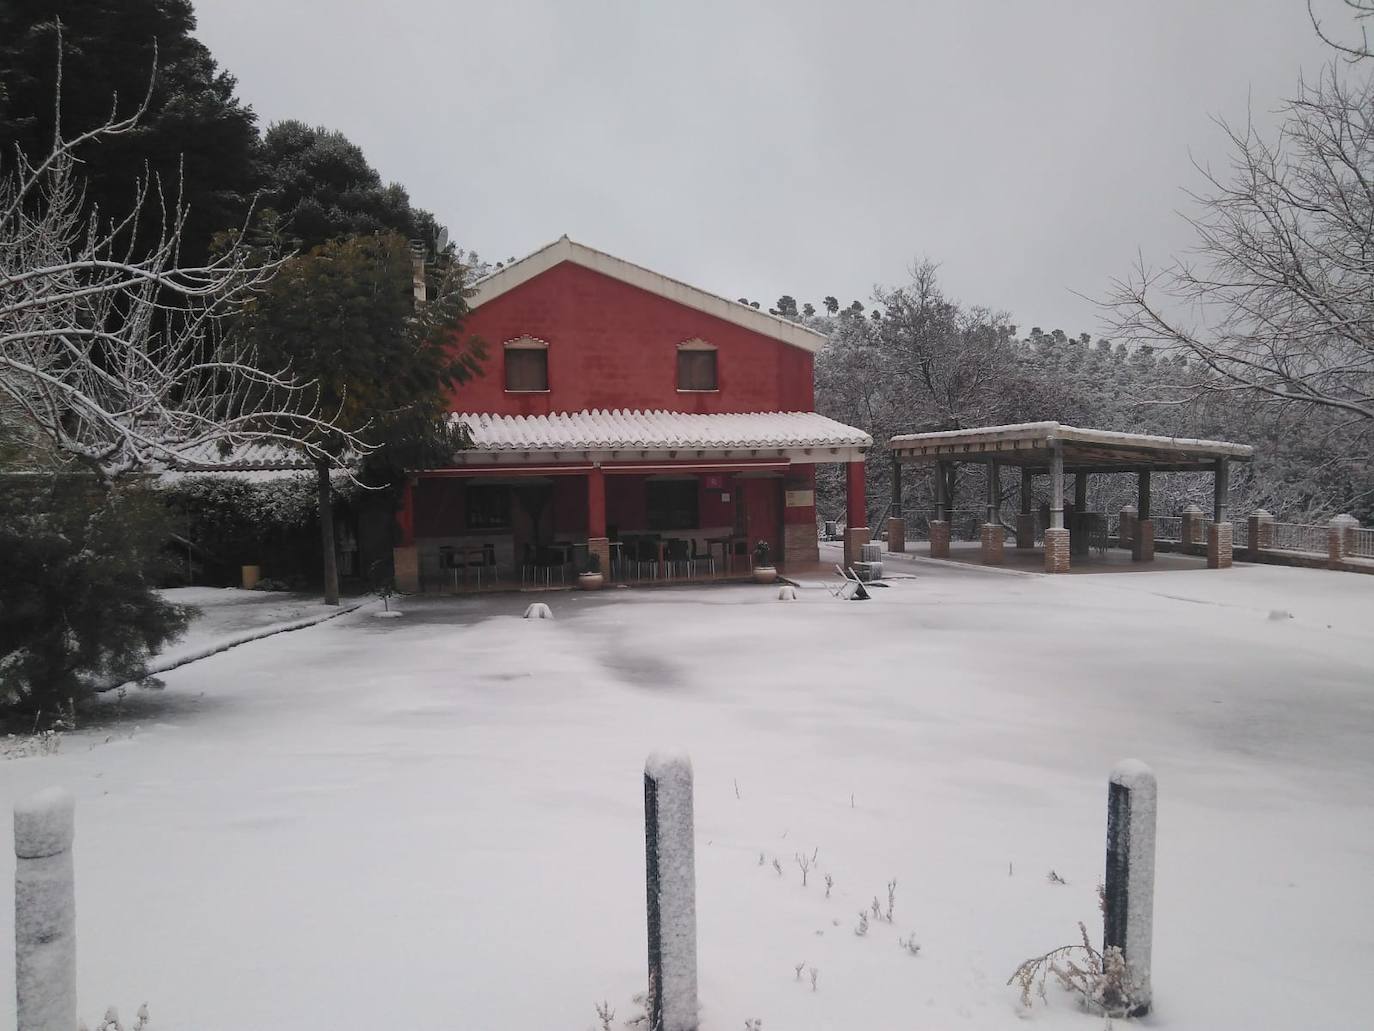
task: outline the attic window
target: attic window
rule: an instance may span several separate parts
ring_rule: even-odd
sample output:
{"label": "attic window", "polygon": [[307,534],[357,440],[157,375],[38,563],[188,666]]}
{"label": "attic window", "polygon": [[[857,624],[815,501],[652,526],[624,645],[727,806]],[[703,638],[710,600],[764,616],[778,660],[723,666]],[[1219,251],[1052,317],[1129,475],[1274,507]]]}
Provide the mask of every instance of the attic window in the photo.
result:
{"label": "attic window", "polygon": [[716,391],[718,387],[718,374],[717,351],[715,347],[700,340],[692,340],[679,345],[677,353],[677,390],[682,391]]}
{"label": "attic window", "polygon": [[505,343],[504,350],[505,390],[512,392],[546,392],[548,388],[548,343],[531,337],[524,337]]}

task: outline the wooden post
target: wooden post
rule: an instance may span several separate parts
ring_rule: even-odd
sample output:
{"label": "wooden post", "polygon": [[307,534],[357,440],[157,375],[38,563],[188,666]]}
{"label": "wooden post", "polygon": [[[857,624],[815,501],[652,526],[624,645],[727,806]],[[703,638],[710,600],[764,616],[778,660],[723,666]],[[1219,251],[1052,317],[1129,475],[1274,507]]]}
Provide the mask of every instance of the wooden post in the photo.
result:
{"label": "wooden post", "polygon": [[1088,510],[1088,481],[1086,472],[1078,471],[1075,474],[1075,495],[1074,506],[1076,515],[1080,515]]}
{"label": "wooden post", "polygon": [[1137,511],[1133,529],[1132,544],[1132,560],[1139,562],[1152,562],[1154,557],[1154,534],[1151,516],[1151,473],[1148,468],[1138,471],[1138,490]]}
{"label": "wooden post", "polygon": [[989,459],[987,463],[986,506],[986,515],[985,522],[989,524],[999,523],[1000,495],[999,468],[995,460]]}
{"label": "wooden post", "polygon": [[1152,1000],[1151,963],[1157,788],[1155,775],[1145,763],[1127,759],[1116,766],[1109,779],[1106,865],[1103,896],[1104,927],[1103,948],[1118,947],[1125,961],[1128,998],[1104,999],[1109,1007],[1118,1006],[1130,1016],[1142,1016],[1149,1012]]}
{"label": "wooden post", "polygon": [[1051,489],[1050,526],[1055,529],[1064,529],[1064,487],[1063,480],[1064,474],[1062,445],[1057,441],[1053,441],[1050,467]]}
{"label": "wooden post", "polygon": [[1022,467],[1021,472],[1021,485],[1020,490],[1021,498],[1020,511],[1017,517],[1016,546],[1018,550],[1033,548],[1035,539],[1035,517],[1032,510],[1033,482],[1033,473],[1029,467]]}
{"label": "wooden post", "polygon": [[694,857],[693,777],[691,761],[686,755],[654,753],[647,758],[644,771],[648,953],[648,1027],[665,1031],[697,1031],[698,1009]]}
{"label": "wooden post", "polygon": [[1214,504],[1213,523],[1219,523],[1229,522],[1229,464],[1226,458],[1218,458],[1215,463],[1214,486]]}
{"label": "wooden post", "polygon": [[948,558],[950,539],[948,488],[948,478],[945,462],[936,462],[933,482],[935,509],[935,517],[929,524],[930,556],[934,558]]}
{"label": "wooden post", "polygon": [[902,505],[902,466],[895,454],[892,459],[891,494],[891,506],[890,517],[896,519],[903,518]]}
{"label": "wooden post", "polygon": [[15,946],[17,1017],[18,1031],[73,1031],[77,1026],[75,905],[72,846],[74,838],[74,799],[67,791],[53,787],[15,804],[13,818],[15,858]]}

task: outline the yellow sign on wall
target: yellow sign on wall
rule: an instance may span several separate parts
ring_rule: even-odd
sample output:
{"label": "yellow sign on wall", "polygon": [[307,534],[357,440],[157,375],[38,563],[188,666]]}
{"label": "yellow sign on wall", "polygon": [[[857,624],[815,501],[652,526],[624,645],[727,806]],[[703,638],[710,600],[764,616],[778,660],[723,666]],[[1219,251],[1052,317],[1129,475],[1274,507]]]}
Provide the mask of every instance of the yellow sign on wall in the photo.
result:
{"label": "yellow sign on wall", "polygon": [[795,507],[799,508],[814,507],[814,490],[785,491],[785,506],[789,508]]}

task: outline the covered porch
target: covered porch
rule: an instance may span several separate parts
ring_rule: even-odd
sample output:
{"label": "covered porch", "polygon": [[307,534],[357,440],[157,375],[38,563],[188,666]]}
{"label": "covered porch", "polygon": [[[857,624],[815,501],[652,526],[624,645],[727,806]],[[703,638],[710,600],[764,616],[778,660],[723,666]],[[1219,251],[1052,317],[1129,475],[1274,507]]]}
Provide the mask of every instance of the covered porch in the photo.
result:
{"label": "covered porch", "polygon": [[643,584],[750,578],[760,542],[766,545],[769,563],[785,571],[818,561],[815,504],[815,464],[839,461],[860,468],[867,435],[811,413],[753,413],[723,416],[664,413],[573,413],[541,417],[460,416],[469,425],[475,446],[458,453],[449,467],[417,471],[407,481],[399,514],[400,544],[395,551],[397,587],[408,592],[459,592],[490,589],[555,589],[577,585],[580,572],[595,570],[613,584]]}
{"label": "covered porch", "polygon": [[[1128,549],[1132,563],[1154,562],[1155,520],[1152,511],[1151,476],[1160,472],[1204,472],[1213,476],[1213,502],[1210,520],[1199,510],[1182,514],[1180,536],[1185,543],[1206,541],[1208,567],[1223,568],[1232,565],[1232,528],[1229,509],[1229,469],[1232,462],[1248,462],[1254,449],[1241,444],[1085,429],[1049,422],[897,436],[892,438],[894,502],[888,529],[889,542],[905,548],[906,529],[900,507],[902,469],[908,465],[924,466],[932,476],[934,506],[928,525],[931,557],[950,559],[954,470],[958,463],[976,462],[986,466],[986,495],[979,535],[979,562],[995,566],[1007,562],[1001,513],[1003,467],[1014,466],[1020,473],[1020,509],[1015,518],[1015,550],[1021,553],[1043,551],[1038,565],[1049,573],[1069,573],[1074,561],[1103,560],[1109,548]],[[1090,512],[1087,505],[1089,477],[1102,474],[1135,475],[1137,503],[1118,514]],[[1033,504],[1036,476],[1048,476],[1048,497],[1039,512]],[[1074,500],[1065,503],[1065,474],[1073,475]]]}

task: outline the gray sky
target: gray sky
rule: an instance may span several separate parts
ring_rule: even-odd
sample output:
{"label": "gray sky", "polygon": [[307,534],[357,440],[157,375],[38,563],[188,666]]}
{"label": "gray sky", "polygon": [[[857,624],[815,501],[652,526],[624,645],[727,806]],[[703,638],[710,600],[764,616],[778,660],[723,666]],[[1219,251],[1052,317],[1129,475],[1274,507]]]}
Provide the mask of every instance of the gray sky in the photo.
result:
{"label": "gray sky", "polygon": [[[899,284],[917,256],[938,260],[946,289],[961,300],[1010,310],[1021,327],[1098,332],[1099,313],[1073,290],[1099,298],[1141,251],[1155,264],[1190,242],[1176,211],[1188,204],[1181,187],[1199,184],[1189,156],[1215,163],[1227,158],[1211,116],[1244,119],[1249,103],[1259,124],[1327,55],[1310,30],[1303,0],[953,1],[900,3],[605,3],[406,0],[196,0],[199,33],[263,122],[296,118],[344,131],[387,178],[405,183],[414,202],[435,212],[458,244],[493,260],[527,253],[562,234],[732,298],[746,295],[768,307],[784,292],[817,304],[826,293],[867,303],[874,284]],[[1334,0],[1320,0],[1337,26],[1351,25]]]}

